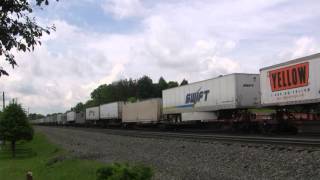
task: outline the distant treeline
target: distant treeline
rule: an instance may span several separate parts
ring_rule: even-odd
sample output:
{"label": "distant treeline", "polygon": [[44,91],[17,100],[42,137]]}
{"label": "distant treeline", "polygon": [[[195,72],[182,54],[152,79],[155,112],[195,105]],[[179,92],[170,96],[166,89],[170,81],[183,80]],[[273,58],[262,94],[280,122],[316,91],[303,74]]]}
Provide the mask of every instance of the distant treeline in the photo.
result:
{"label": "distant treeline", "polygon": [[146,75],[138,79],[124,79],[114,82],[110,84],[104,84],[95,89],[91,93],[91,99],[84,103],[80,102],[74,107],[70,109],[77,112],[83,111],[86,108],[96,106],[102,104],[119,101],[127,101],[134,102],[137,100],[141,100],[151,98],[162,97],[162,90],[188,84],[188,81],[184,79],[180,84],[175,81],[170,81],[168,82],[161,76],[157,83],[154,83],[151,78]]}
{"label": "distant treeline", "polygon": [[45,117],[41,114],[33,113],[31,113],[28,115],[28,119],[31,120],[39,119]]}

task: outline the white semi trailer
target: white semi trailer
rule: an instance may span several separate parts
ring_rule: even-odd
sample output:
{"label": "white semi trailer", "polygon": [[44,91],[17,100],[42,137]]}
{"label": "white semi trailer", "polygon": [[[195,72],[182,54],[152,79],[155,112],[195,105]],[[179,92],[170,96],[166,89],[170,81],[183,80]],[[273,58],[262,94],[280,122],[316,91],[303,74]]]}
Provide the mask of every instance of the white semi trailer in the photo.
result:
{"label": "white semi trailer", "polygon": [[163,103],[163,114],[177,119],[174,120],[183,121],[200,120],[204,121],[215,120],[220,117],[218,111],[224,110],[245,109],[259,106],[260,102],[260,85],[259,74],[250,74],[236,73],[218,77],[173,88],[162,91]]}

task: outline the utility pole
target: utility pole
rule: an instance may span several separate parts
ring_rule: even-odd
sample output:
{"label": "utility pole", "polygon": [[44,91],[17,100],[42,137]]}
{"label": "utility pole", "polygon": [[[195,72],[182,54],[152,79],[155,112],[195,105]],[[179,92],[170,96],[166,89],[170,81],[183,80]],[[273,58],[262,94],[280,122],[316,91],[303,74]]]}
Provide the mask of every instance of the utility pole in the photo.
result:
{"label": "utility pole", "polygon": [[3,112],[5,108],[5,92],[3,92]]}

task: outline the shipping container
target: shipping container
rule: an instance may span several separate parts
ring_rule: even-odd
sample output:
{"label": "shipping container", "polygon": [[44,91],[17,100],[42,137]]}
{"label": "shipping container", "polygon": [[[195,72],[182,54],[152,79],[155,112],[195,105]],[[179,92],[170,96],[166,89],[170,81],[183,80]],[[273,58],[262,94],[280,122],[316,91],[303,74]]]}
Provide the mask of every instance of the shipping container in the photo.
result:
{"label": "shipping container", "polygon": [[62,124],[62,114],[60,113],[61,114],[57,114],[57,122],[58,124]]}
{"label": "shipping container", "polygon": [[163,90],[162,94],[163,100],[163,114],[180,114],[186,112],[199,112],[214,111],[231,109],[242,108],[246,108],[255,107],[260,104],[260,92],[259,94],[260,87],[259,74],[254,74],[234,73],[236,74],[231,74],[217,77],[215,78],[193,83],[187,85],[181,86],[174,88]]}
{"label": "shipping container", "polygon": [[44,119],[44,123],[47,123],[45,124],[50,123],[50,117],[48,116],[47,115]]}
{"label": "shipping container", "polygon": [[39,121],[39,123],[42,123],[40,124],[45,123],[45,118],[41,118]]}
{"label": "shipping container", "polygon": [[53,114],[52,116],[51,114],[51,122],[53,123],[57,123],[57,114]]}
{"label": "shipping container", "polygon": [[160,121],[162,105],[162,100],[159,98],[155,98],[147,100],[146,100],[133,103],[127,103],[123,104],[122,111],[122,122],[125,123],[155,123],[159,121]]}
{"label": "shipping container", "polygon": [[121,119],[122,115],[122,110],[123,102],[113,102],[115,103],[111,103],[100,105],[100,119]]}
{"label": "shipping container", "polygon": [[74,122],[76,119],[76,113],[73,111],[69,111],[71,112],[67,112],[67,122]]}
{"label": "shipping container", "polygon": [[216,120],[218,119],[217,114],[214,112],[185,112],[181,114],[181,117],[182,121],[201,121],[206,122]]}
{"label": "shipping container", "polygon": [[86,109],[86,120],[98,120],[100,119],[99,115],[99,111],[100,107],[98,106],[94,107],[91,107]]}
{"label": "shipping container", "polygon": [[302,104],[315,103],[320,102],[320,54],[317,54],[293,60],[283,63],[260,69],[261,99],[261,104],[264,106],[278,106],[289,105]]}
{"label": "shipping container", "polygon": [[67,114],[65,113],[64,112],[61,116],[62,124],[67,124]]}
{"label": "shipping container", "polygon": [[76,119],[75,120],[76,124],[84,124],[85,122],[85,112],[78,112],[80,113],[76,113]]}

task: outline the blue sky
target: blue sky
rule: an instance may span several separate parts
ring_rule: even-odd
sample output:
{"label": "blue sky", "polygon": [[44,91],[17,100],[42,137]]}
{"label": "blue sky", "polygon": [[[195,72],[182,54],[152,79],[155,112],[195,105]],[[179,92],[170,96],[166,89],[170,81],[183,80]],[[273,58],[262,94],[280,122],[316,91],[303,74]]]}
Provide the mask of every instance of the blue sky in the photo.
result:
{"label": "blue sky", "polygon": [[15,53],[20,67],[13,70],[9,68],[10,76],[0,79],[0,90],[8,92],[8,99],[15,97],[32,112],[49,113],[66,111],[78,102],[88,100],[91,91],[99,85],[105,83],[110,83],[121,78],[137,78],[147,74],[156,82],[162,75],[165,79],[181,81],[184,77],[191,82],[211,78],[219,75],[237,72],[258,73],[260,68],[277,63],[320,52],[320,35],[319,31],[320,13],[319,9],[320,1],[316,0],[224,0],[164,0],[160,1],[152,0],[61,0],[57,2],[53,2],[47,7],[42,10],[38,9],[33,14],[41,24],[49,25],[55,24],[57,31],[43,37],[43,45],[31,53]]}

